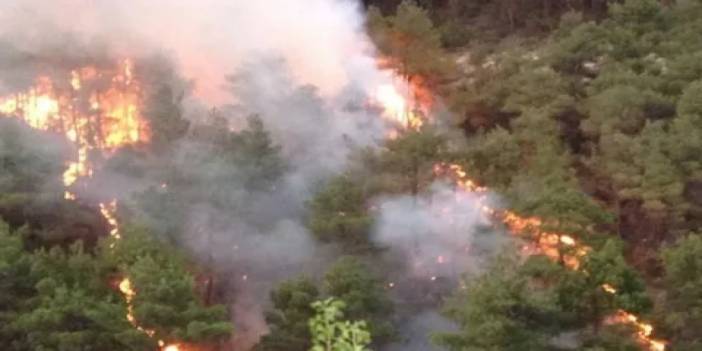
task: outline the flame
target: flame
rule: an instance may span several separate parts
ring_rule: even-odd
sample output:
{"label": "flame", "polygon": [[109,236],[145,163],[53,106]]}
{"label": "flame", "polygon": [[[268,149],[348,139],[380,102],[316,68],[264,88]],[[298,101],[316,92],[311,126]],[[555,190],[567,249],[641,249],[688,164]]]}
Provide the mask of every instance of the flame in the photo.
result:
{"label": "flame", "polygon": [[[101,70],[91,65],[70,71],[70,76],[63,81],[44,76],[38,78],[34,87],[8,97],[0,98],[0,114],[21,119],[33,128],[61,134],[75,146],[76,152],[63,175],[63,182],[66,188],[71,187],[80,177],[92,177],[96,166],[90,156],[97,152],[103,156],[108,156],[120,147],[150,141],[150,131],[140,112],[141,98],[141,87],[134,75],[134,63],[127,59],[120,62],[116,68]],[[140,326],[133,313],[133,301],[137,293],[128,277],[124,277],[117,285],[127,304],[127,320],[137,329],[152,337],[156,332]],[[121,239],[121,235],[116,215],[117,201],[113,200],[107,203],[99,203],[99,209],[109,226],[109,233],[113,240],[109,248],[114,248],[116,242]],[[158,340],[159,349],[166,351],[179,351],[179,344],[166,345],[163,340]],[[77,198],[73,192],[66,190],[64,196],[69,201]]]}
{"label": "flame", "polygon": [[[500,220],[513,234],[531,233],[536,239],[523,247],[522,252],[526,255],[533,255],[537,254],[544,255],[556,261],[562,262],[568,269],[579,270],[581,260],[592,248],[579,242],[571,235],[550,232],[543,229],[544,224],[541,218],[535,217],[523,217],[511,211],[494,209],[485,203],[487,188],[479,186],[472,180],[468,178],[467,173],[460,165],[441,163],[434,166],[434,173],[438,176],[449,177],[460,191],[476,193],[482,202],[480,205],[483,212]],[[615,315],[607,318],[606,323],[613,324],[632,324],[636,329],[637,340],[651,351],[665,351],[667,342],[651,338],[654,330],[653,325],[639,321],[639,317],[623,310],[619,310]],[[601,289],[610,294],[617,294],[617,289],[610,284],[603,284]]]}
{"label": "flame", "polygon": [[117,219],[116,220],[117,201],[113,199],[112,201],[106,204],[101,202],[99,205],[100,211],[103,217],[107,221],[110,228],[109,234],[114,240],[110,244],[110,248],[114,248],[115,244],[117,240],[121,239],[121,235],[119,229]]}
{"label": "flame", "polygon": [[[104,155],[108,155],[121,146],[149,141],[150,131],[140,112],[141,98],[141,86],[134,76],[134,65],[130,59],[120,61],[116,68],[100,70],[93,65],[73,70],[64,80],[45,76],[37,78],[34,86],[23,92],[19,92],[7,97],[0,97],[0,115],[18,118],[24,121],[32,128],[54,132],[65,136],[77,149],[63,176],[63,182],[66,187],[73,185],[80,177],[92,177],[95,166],[89,156],[97,150]],[[67,191],[65,195],[65,199],[75,199],[75,195]]]}
{"label": "flame", "polygon": [[[133,313],[133,299],[136,297],[137,293],[133,287],[131,280],[127,277],[123,277],[118,286],[119,290],[122,294],[127,304],[127,312],[126,317],[133,327],[151,337],[155,336],[155,331],[150,329],[146,329],[140,326]],[[113,200],[106,204],[101,202],[99,205],[101,214],[108,223],[110,230],[109,234],[114,240],[110,245],[110,249],[114,249],[115,242],[121,239],[121,235],[116,215],[117,205],[117,200]],[[159,340],[158,345],[162,351],[179,351],[179,347],[178,344],[168,344],[167,346],[163,340]]]}
{"label": "flame", "polygon": [[611,285],[606,283],[602,285],[603,290],[608,293],[612,294],[616,294],[618,290]]}
{"label": "flame", "polygon": [[[577,242],[571,235],[549,232],[542,229],[543,221],[536,217],[523,217],[511,211],[494,209],[486,203],[488,189],[479,185],[467,176],[467,172],[459,165],[455,164],[439,163],[434,166],[434,171],[436,175],[450,178],[460,191],[478,194],[481,201],[481,209],[485,214],[498,219],[513,233],[518,234],[527,232],[532,234],[536,240],[523,248],[524,253],[532,255],[537,254],[542,254],[555,260],[561,261],[571,269],[577,270],[580,264],[580,258],[588,253],[592,248]],[[564,253],[564,248],[571,248],[572,253]]]}
{"label": "flame", "polygon": [[609,317],[605,322],[607,324],[628,324],[633,326],[636,330],[637,339],[644,345],[648,346],[649,350],[656,351],[665,351],[666,347],[666,342],[664,341],[651,338],[654,329],[651,324],[639,321],[638,317],[632,314],[622,310],[620,310],[614,315]]}
{"label": "flame", "polygon": [[417,112],[410,108],[406,98],[398,92],[397,88],[391,84],[386,84],[378,87],[375,97],[376,101],[383,107],[383,116],[398,126],[403,129],[409,129],[418,130],[423,126],[424,121]]}
{"label": "flame", "polygon": [[397,136],[401,132],[407,130],[418,130],[425,124],[433,103],[432,95],[423,87],[422,80],[418,77],[411,80],[403,79],[391,73],[390,74],[392,82],[379,85],[372,93],[372,103],[383,109],[382,117],[396,129],[390,131],[388,137],[392,139]]}

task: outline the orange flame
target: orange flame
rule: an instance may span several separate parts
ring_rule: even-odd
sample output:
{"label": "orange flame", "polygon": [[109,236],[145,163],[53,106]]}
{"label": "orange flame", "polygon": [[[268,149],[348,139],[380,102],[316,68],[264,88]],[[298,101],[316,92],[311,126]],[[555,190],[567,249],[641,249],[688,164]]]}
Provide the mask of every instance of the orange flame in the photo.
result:
{"label": "orange flame", "polygon": [[[122,60],[115,70],[99,70],[92,66],[85,67],[71,71],[66,82],[56,82],[46,75],[37,79],[35,86],[24,92],[0,99],[0,114],[21,119],[33,128],[62,134],[76,146],[75,158],[69,162],[62,181],[66,187],[71,187],[80,177],[92,177],[95,166],[89,157],[92,152],[99,151],[105,157],[124,145],[146,142],[150,139],[150,131],[139,110],[141,103],[141,87],[134,77],[134,66],[132,60]],[[153,338],[155,331],[140,327],[134,315],[132,302],[137,293],[128,277],[124,277],[117,285],[127,304],[127,320],[137,329]],[[122,239],[116,215],[117,201],[113,200],[107,203],[99,203],[100,212],[109,225],[109,233],[113,240],[109,248],[114,248],[115,242]],[[178,351],[180,347],[176,344],[166,345],[163,341],[158,340],[159,347],[166,351]],[[76,195],[66,189],[65,199],[76,200]]]}
{"label": "orange flame", "polygon": [[[540,254],[561,262],[567,267],[573,270],[578,270],[580,266],[580,259],[586,255],[592,248],[577,241],[574,237],[564,234],[548,232],[542,229],[543,221],[537,217],[522,217],[512,211],[493,209],[483,202],[480,207],[486,214],[500,219],[513,234],[520,234],[526,232],[534,234],[535,242],[526,245],[523,249],[523,253],[529,255]],[[606,323],[615,324],[632,324],[636,329],[637,340],[651,351],[665,351],[667,342],[651,338],[654,329],[651,324],[641,322],[638,317],[628,312],[620,310],[613,316],[607,317]],[[487,193],[487,188],[479,186],[472,180],[467,177],[467,173],[460,165],[440,163],[434,166],[434,171],[437,176],[443,176],[452,179],[460,191],[471,192],[481,194]],[[617,294],[617,289],[609,284],[603,284],[602,289],[609,294]],[[480,196],[479,199],[485,201],[486,196]]]}
{"label": "orange flame", "polygon": [[666,347],[666,342],[664,341],[651,338],[654,329],[652,325],[648,323],[641,322],[637,316],[622,310],[620,310],[614,315],[609,317],[604,323],[611,324],[628,324],[634,326],[638,341],[646,346],[653,351],[665,351]]}
{"label": "orange flame", "polygon": [[[69,163],[63,177],[63,184],[68,187],[75,183],[78,178],[92,176],[94,167],[89,157],[94,150],[98,150],[104,154],[109,154],[121,146],[149,141],[150,131],[139,110],[141,103],[141,86],[134,78],[133,73],[134,69],[133,62],[128,59],[123,61],[114,69],[99,70],[95,67],[89,66],[71,71],[69,76],[63,81],[44,76],[38,78],[35,85],[24,92],[20,92],[0,99],[0,114],[21,119],[33,128],[62,134],[76,146],[76,154]],[[66,191],[65,198],[76,199],[73,193]]]}
{"label": "orange flame", "polygon": [[[105,219],[107,221],[110,228],[110,236],[116,240],[121,239],[121,235],[119,231],[118,223],[116,217],[117,204],[116,200],[113,200],[107,204],[101,203],[99,205],[101,214]],[[115,242],[114,240],[110,245],[110,248],[114,248]]]}
{"label": "orange flame", "polygon": [[[150,337],[152,337],[156,334],[154,330],[146,329],[140,326],[133,313],[133,299],[136,297],[137,293],[134,289],[130,280],[128,277],[123,277],[118,286],[119,290],[122,294],[127,304],[127,311],[126,318],[136,329],[145,333]],[[121,235],[116,215],[117,204],[117,200],[113,200],[107,204],[101,203],[100,205],[100,211],[110,227],[110,236],[114,239],[110,246],[113,250],[116,241],[121,240]],[[158,344],[162,351],[179,351],[179,347],[178,344],[172,344],[166,345],[163,340],[159,340]]]}

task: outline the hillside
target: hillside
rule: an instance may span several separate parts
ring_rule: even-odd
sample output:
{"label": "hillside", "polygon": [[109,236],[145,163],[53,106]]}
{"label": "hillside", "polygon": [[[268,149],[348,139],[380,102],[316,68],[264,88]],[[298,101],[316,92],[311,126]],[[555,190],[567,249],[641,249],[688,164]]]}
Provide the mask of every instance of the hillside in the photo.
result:
{"label": "hillside", "polygon": [[[91,20],[65,24],[56,11],[69,3],[30,11],[17,1],[0,8],[20,20],[0,19],[0,149],[0,344],[3,350],[322,351],[501,351],[546,350],[693,351],[702,349],[702,13],[702,1],[614,0],[445,0],[287,1],[267,6],[241,1],[149,5],[130,0],[126,7],[98,3],[75,9]],[[178,18],[180,27],[154,47],[151,28],[165,28]],[[54,31],[37,36],[28,24],[53,22]]]}

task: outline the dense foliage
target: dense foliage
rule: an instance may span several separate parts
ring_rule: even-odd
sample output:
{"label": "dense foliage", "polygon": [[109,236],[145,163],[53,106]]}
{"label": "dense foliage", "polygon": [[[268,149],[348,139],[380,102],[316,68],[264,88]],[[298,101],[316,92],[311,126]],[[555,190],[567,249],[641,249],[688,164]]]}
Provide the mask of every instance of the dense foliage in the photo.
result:
{"label": "dense foliage", "polygon": [[[310,232],[309,243],[331,258],[306,257],[311,272],[301,278],[263,270],[275,282],[265,319],[269,330],[254,348],[259,351],[354,350],[382,349],[402,341],[402,318],[428,306],[454,323],[456,330],[434,330],[434,344],[448,350],[622,350],[641,350],[643,346],[631,324],[610,322],[624,310],[656,325],[656,336],[669,340],[672,349],[693,351],[702,348],[702,161],[702,3],[698,1],[614,0],[567,1],[483,0],[412,1],[368,0],[367,29],[385,64],[420,92],[432,91],[446,104],[434,103],[431,123],[404,131],[372,148],[354,149],[344,169],[299,192],[313,195],[306,201],[294,202],[279,190],[299,180],[289,176],[295,167],[258,116],[239,118],[239,128],[230,128],[230,115],[214,110],[188,122],[181,107],[190,87],[172,67],[156,58],[144,62],[145,111],[153,133],[151,144],[123,148],[107,159],[95,178],[128,179],[139,186],[117,208],[122,240],[108,236],[111,227],[97,205],[106,196],[98,180],[79,185],[96,193],[82,201],[66,201],[61,180],[69,147],[64,140],[34,130],[12,119],[0,118],[0,343],[6,350],[148,350],[158,348],[157,341],[191,343],[206,349],[223,349],[233,330],[225,304],[237,304],[229,292],[249,279],[238,259],[248,249],[279,244],[291,233]],[[416,210],[440,179],[434,166],[447,163],[459,164],[475,182],[494,190],[505,207],[524,217],[540,217],[542,232],[526,226],[486,266],[461,279],[404,277],[410,266],[379,237],[378,199],[400,199]],[[588,248],[577,253],[565,243],[556,243],[557,258],[523,254],[523,246],[542,239],[544,231],[569,234]],[[249,262],[289,259],[280,248]],[[128,302],[118,286],[126,277],[137,294]],[[290,94],[305,101],[318,99],[311,88]],[[276,226],[294,216],[303,219],[300,226]],[[577,268],[565,262],[566,255],[578,255]],[[484,229],[495,236],[507,228]],[[402,218],[412,227],[416,218]]]}
{"label": "dense foliage", "polygon": [[[459,161],[478,182],[500,191],[520,214],[540,217],[550,230],[574,234],[595,248],[580,269],[588,274],[548,269],[548,273],[529,270],[529,264],[501,263],[477,282],[469,283],[469,292],[450,303],[449,316],[466,328],[464,332],[439,338],[452,349],[558,349],[558,340],[574,330],[582,330],[576,345],[589,348],[622,349],[639,347],[599,326],[603,316],[617,310],[652,311],[643,282],[627,264],[624,257],[651,281],[662,279],[666,282],[652,290],[667,297],[660,307],[662,332],[671,336],[674,349],[694,349],[699,343],[694,327],[694,262],[691,258],[695,249],[696,233],[661,255],[661,247],[700,229],[699,123],[700,78],[699,55],[702,49],[694,37],[700,27],[701,3],[693,1],[630,0],[626,1],[554,2],[499,1],[434,1],[404,2],[373,1],[368,26],[381,51],[412,67],[413,56],[431,52],[433,67],[403,71],[408,75],[427,75],[423,82],[443,94],[455,117],[446,121],[463,129],[466,140],[449,142],[449,158]],[[614,300],[599,287],[608,280],[631,291],[618,291]],[[407,45],[424,48],[421,53],[402,51]],[[605,239],[617,235],[625,245]],[[547,320],[562,320],[556,329]],[[434,49],[437,38],[441,38],[442,47]],[[408,29],[399,23],[413,23]]]}

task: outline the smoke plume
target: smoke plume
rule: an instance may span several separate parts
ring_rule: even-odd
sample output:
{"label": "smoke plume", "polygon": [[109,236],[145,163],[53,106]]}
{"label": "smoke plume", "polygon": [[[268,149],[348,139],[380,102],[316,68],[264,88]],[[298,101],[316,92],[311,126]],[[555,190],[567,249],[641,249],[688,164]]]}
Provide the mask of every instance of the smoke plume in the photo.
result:
{"label": "smoke plume", "polygon": [[68,38],[84,43],[106,43],[118,53],[127,56],[138,56],[154,50],[171,53],[180,64],[186,77],[196,80],[196,95],[213,105],[228,102],[229,96],[222,88],[224,84],[224,73],[234,72],[244,61],[262,55],[275,55],[284,58],[292,68],[293,77],[298,83],[315,85],[324,96],[335,96],[352,81],[370,88],[381,78],[376,70],[372,46],[364,33],[360,4],[355,1],[333,0],[280,0],[275,2],[235,0],[160,0],[144,1],[136,0],[114,1],[70,0],[5,0],[0,5],[0,36],[13,39],[22,49],[30,52],[63,46]]}

